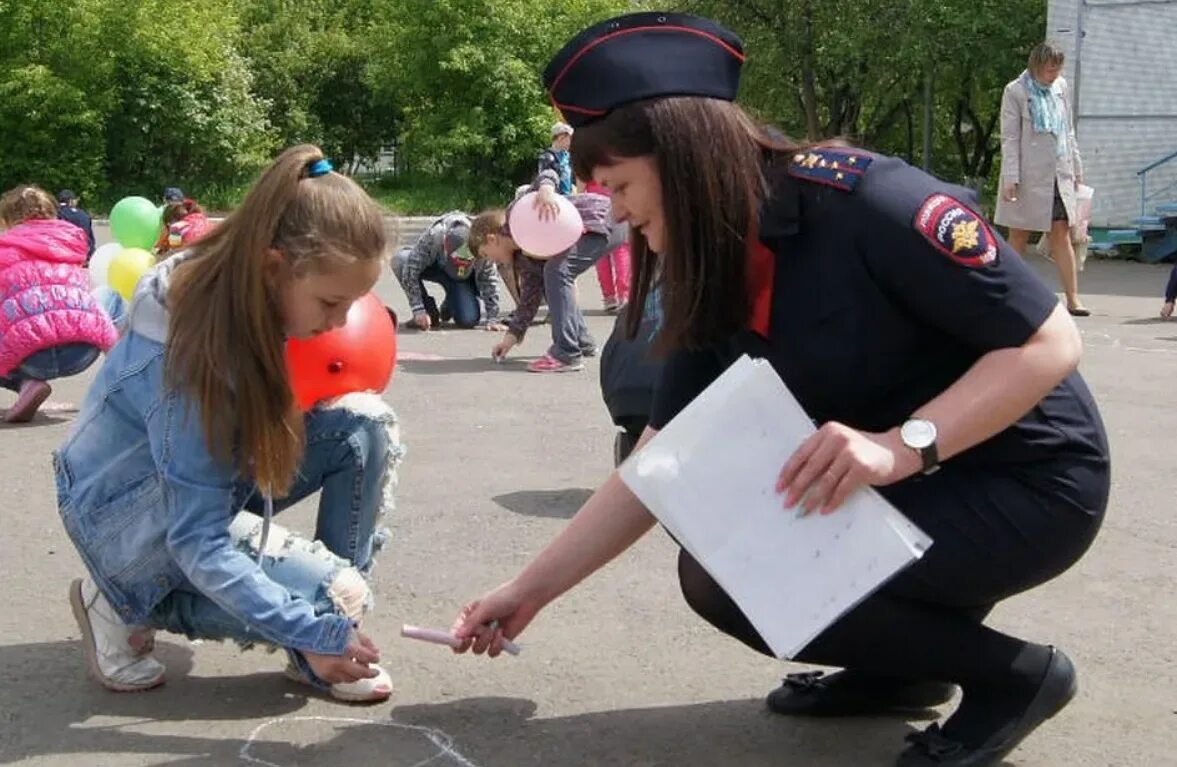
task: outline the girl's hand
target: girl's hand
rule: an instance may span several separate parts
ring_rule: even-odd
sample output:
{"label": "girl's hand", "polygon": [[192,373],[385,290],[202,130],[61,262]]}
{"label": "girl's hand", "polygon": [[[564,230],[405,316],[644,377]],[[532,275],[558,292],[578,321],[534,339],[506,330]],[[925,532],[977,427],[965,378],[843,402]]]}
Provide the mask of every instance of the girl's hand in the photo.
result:
{"label": "girl's hand", "polygon": [[489,321],[484,325],[484,329],[489,332],[502,332],[508,329],[507,325],[498,321]]}
{"label": "girl's hand", "polygon": [[357,630],[353,630],[343,654],[339,656],[318,654],[304,651],[302,654],[313,671],[320,679],[330,684],[354,682],[361,679],[377,677],[378,671],[368,664],[379,662],[380,657],[378,650],[370,638]]}
{"label": "girl's hand", "polygon": [[897,428],[883,434],[861,432],[839,423],[829,421],[799,447],[782,469],[776,487],[778,493],[787,493],[785,507],[792,508],[804,498],[804,514],[820,509],[823,514],[833,511],[852,493],[865,485],[886,486],[915,474],[922,466],[917,452],[902,444]]}
{"label": "girl's hand", "polygon": [[1173,315],[1174,307],[1174,302],[1170,301],[1166,301],[1163,305],[1160,311],[1160,318],[1169,319]]}
{"label": "girl's hand", "polygon": [[545,184],[539,187],[534,204],[535,209],[539,211],[539,217],[541,221],[552,221],[557,218],[559,211],[558,201],[559,197],[554,188]]}
{"label": "girl's hand", "polygon": [[539,601],[527,597],[516,581],[511,581],[492,591],[480,599],[469,603],[460,612],[453,625],[452,633],[463,641],[460,647],[454,649],[454,653],[464,653],[472,649],[475,654],[488,653],[490,657],[497,657],[502,651],[502,638],[515,639],[531,621],[543,606]]}
{"label": "girl's hand", "polygon": [[492,347],[492,357],[497,360],[504,358],[511,349],[518,344],[518,339],[512,334],[508,332],[504,336],[500,342]]}

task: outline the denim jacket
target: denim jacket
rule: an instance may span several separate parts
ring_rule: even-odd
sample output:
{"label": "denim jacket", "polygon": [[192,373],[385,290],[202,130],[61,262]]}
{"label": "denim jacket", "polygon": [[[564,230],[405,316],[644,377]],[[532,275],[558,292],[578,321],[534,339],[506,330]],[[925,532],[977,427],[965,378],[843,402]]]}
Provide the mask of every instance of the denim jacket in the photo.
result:
{"label": "denim jacket", "polygon": [[112,349],[85,398],[76,423],[54,457],[59,510],[66,529],[100,590],[128,624],[144,623],[156,605],[171,591],[182,587],[202,593],[264,640],[279,646],[323,654],[342,654],[351,628],[348,618],[336,614],[316,615],[311,603],[291,597],[288,591],[265,575],[256,560],[230,543],[229,525],[237,510],[234,506],[234,488],[244,480],[230,462],[217,459],[206,446],[198,408],[180,393],[165,386],[164,365],[168,323],[165,302],[169,274],[187,255],[182,253],[166,261],[139,284],[130,311],[126,333]]}

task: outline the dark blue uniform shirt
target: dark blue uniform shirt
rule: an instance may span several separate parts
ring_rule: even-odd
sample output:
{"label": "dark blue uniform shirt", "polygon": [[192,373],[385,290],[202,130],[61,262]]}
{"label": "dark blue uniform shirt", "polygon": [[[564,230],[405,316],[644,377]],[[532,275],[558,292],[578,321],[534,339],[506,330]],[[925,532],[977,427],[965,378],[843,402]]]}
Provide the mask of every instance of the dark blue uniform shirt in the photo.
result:
{"label": "dark blue uniform shirt", "polygon": [[79,208],[65,205],[59,205],[58,212],[59,219],[66,220],[80,228],[86,233],[88,242],[88,257],[93,254],[95,247],[95,238],[93,230],[91,218],[87,213]]}
{"label": "dark blue uniform shirt", "polygon": [[[668,358],[654,401],[650,425],[660,429],[742,353],[767,358],[815,422],[837,421],[864,431],[882,432],[897,426],[959,379],[981,356],[992,350],[1022,346],[1035,332],[1058,304],[1057,297],[977,213],[972,192],[937,180],[897,159],[846,150],[817,150],[770,172],[771,194],[761,213],[760,238],[775,260],[768,339],[748,330],[713,350],[675,352]],[[1104,463],[1107,459],[1106,439],[1096,405],[1077,371],[1068,377],[1012,427],[948,461],[960,465],[1031,464],[1069,458]]]}

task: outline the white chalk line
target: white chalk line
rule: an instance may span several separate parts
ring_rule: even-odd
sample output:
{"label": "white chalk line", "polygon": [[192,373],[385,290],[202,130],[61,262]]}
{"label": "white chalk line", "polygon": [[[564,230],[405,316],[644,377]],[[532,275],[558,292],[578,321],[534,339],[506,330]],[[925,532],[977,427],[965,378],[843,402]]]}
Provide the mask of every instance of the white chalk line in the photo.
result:
{"label": "white chalk line", "polygon": [[343,717],[317,716],[276,717],[256,727],[249,735],[239,751],[239,760],[265,767],[287,767],[253,755],[250,750],[261,732],[274,725],[287,722],[327,722],[391,727],[418,733],[425,737],[438,749],[438,753],[414,764],[409,767],[424,767],[441,758],[448,758],[461,767],[480,767],[455,749],[452,737],[442,731],[422,726],[405,724],[391,720],[377,720]]}
{"label": "white chalk line", "polygon": [[[1177,348],[1141,347],[1129,345],[1105,332],[1081,331],[1085,344],[1091,348],[1116,349],[1133,352],[1164,354],[1177,354]],[[1104,343],[1090,343],[1093,339]]]}

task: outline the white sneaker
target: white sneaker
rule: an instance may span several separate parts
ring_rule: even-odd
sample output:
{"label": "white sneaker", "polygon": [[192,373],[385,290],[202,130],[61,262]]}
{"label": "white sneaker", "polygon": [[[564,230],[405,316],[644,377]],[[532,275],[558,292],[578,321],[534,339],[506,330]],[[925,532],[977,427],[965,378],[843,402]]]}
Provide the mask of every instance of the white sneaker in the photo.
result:
{"label": "white sneaker", "polygon": [[[377,670],[378,676],[368,679],[363,679],[350,683],[338,683],[330,685],[329,692],[332,697],[343,702],[366,703],[380,702],[386,700],[391,696],[393,689],[391,678],[384,668],[373,663],[372,668]],[[288,664],[284,671],[285,676],[290,680],[304,684],[312,684],[293,664]]]}
{"label": "white sneaker", "polygon": [[70,587],[70,603],[82,634],[83,649],[91,675],[108,690],[129,692],[147,690],[163,683],[166,667],[150,656],[154,634],[151,630],[124,624],[113,607],[89,578],[74,580]]}

